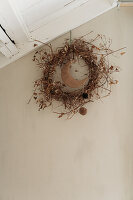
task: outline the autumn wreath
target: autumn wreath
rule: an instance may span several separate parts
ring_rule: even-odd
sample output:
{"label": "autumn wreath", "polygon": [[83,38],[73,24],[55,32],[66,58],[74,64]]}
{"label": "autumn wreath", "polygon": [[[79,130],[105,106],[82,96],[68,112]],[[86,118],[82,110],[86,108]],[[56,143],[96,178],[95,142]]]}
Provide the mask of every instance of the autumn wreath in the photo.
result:
{"label": "autumn wreath", "polygon": [[[44,48],[42,48],[35,53],[33,60],[36,64],[42,71],[41,79],[40,78],[34,82],[34,89],[33,96],[36,102],[39,106],[39,110],[44,109],[49,106],[53,105],[54,102],[60,102],[58,108],[54,108],[53,112],[57,113],[61,117],[65,115],[70,119],[74,114],[78,112],[83,115],[87,114],[87,110],[84,105],[97,99],[110,95],[111,89],[112,84],[116,84],[118,80],[113,80],[112,75],[113,72],[117,72],[119,71],[118,67],[111,65],[108,60],[107,57],[117,51],[110,50],[111,40],[104,42],[106,37],[102,35],[98,35],[95,38],[88,41],[84,40],[83,37],[71,41],[66,40],[64,46],[58,48],[54,51],[51,44],[47,44],[49,51]],[[87,65],[87,73],[85,78],[81,80],[74,79],[70,71],[72,64],[79,61],[79,60],[83,60],[85,68]],[[55,77],[57,74],[57,68],[61,69],[60,70],[60,74],[61,79],[56,79]],[[97,40],[101,40],[98,45],[95,44]],[[116,50],[118,51],[122,49]]]}

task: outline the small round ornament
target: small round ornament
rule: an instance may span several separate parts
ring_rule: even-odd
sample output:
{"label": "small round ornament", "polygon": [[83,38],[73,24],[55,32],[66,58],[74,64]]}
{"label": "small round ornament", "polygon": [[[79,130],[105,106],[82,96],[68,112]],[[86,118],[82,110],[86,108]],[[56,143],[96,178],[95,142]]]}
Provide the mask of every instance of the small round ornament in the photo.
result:
{"label": "small round ornament", "polygon": [[87,109],[85,107],[81,107],[79,110],[79,113],[82,115],[86,115],[87,113]]}

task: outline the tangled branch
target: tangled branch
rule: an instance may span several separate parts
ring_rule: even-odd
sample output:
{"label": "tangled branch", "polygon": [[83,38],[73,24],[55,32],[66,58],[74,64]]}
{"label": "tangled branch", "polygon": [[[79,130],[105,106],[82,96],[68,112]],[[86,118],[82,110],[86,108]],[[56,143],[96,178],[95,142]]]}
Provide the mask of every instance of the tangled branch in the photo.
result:
{"label": "tangled branch", "polygon": [[[119,72],[119,68],[109,64],[107,57],[117,51],[110,50],[111,43],[110,39],[107,43],[105,36],[99,35],[94,39],[86,42],[83,38],[73,40],[70,44],[67,40],[64,46],[56,49],[57,50],[53,51],[52,45],[48,45],[50,52],[46,51],[45,49],[41,49],[36,52],[34,56],[33,60],[36,64],[42,71],[42,75],[40,79],[36,80],[34,83],[34,88],[33,97],[39,106],[39,110],[43,110],[47,107],[52,105],[54,101],[61,102],[61,106],[59,106],[63,108],[63,111],[58,112],[55,110],[53,111],[61,117],[66,115],[70,118],[79,111],[82,115],[86,114],[86,109],[83,107],[86,103],[95,101],[97,99],[110,95],[111,91],[111,87],[113,84],[117,84],[118,80],[113,80],[112,75],[113,72]],[[83,87],[79,89],[73,91],[69,91],[65,90],[66,85],[60,81],[54,81],[54,76],[58,65],[61,69],[67,62],[72,62],[79,59],[83,60],[88,69],[88,80],[87,84]],[[97,39],[101,39],[99,40],[103,42],[98,45],[94,44]],[[117,50],[120,51],[124,48]]]}

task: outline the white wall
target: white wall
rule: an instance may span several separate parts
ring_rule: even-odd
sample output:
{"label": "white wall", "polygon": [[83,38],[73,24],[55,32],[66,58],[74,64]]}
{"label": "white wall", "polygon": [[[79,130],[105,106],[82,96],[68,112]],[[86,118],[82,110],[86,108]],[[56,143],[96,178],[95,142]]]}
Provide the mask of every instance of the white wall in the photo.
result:
{"label": "white wall", "polygon": [[[118,61],[121,67],[121,71],[117,76],[119,80],[119,85],[113,89],[113,92],[110,97],[88,105],[88,114],[84,117],[78,114],[72,120],[58,119],[49,109],[44,111],[38,112],[33,100],[29,106],[27,103],[32,93],[33,85],[33,81],[39,77],[39,72],[32,60],[33,53],[0,70],[0,200],[40,200],[44,199],[49,200],[89,200],[133,200],[133,192],[132,188],[133,184],[133,121],[133,64],[132,60],[133,54],[133,28],[132,24],[133,20],[133,8],[125,8],[120,10],[114,9],[103,15],[74,30],[72,34],[74,38],[83,35],[92,29],[97,33],[101,33],[105,34],[113,39],[113,47],[116,49],[127,45],[127,54],[121,57]],[[66,35],[53,41],[53,45],[58,46],[62,44],[64,38],[68,37],[68,33]]]}

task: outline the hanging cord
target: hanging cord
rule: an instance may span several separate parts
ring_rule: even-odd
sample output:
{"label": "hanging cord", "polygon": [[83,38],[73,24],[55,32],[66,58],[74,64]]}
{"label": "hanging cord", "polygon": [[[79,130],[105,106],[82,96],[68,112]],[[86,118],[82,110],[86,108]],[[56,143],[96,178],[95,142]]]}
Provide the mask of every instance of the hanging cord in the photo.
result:
{"label": "hanging cord", "polygon": [[70,29],[70,31],[69,43],[71,46],[72,38],[72,31]]}
{"label": "hanging cord", "polygon": [[[70,29],[69,36],[69,45],[71,45],[72,41],[72,31]],[[74,51],[73,53],[73,61],[74,59]]]}

